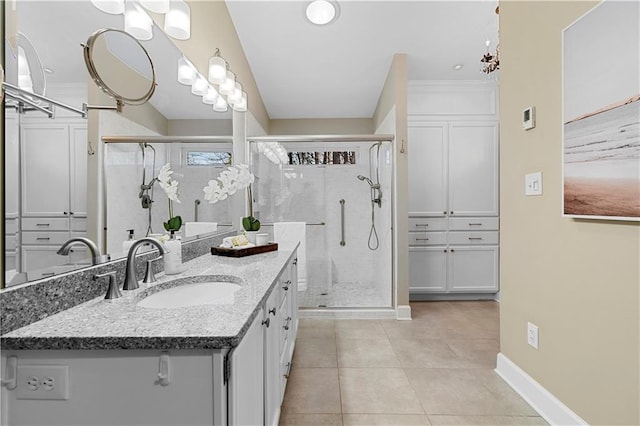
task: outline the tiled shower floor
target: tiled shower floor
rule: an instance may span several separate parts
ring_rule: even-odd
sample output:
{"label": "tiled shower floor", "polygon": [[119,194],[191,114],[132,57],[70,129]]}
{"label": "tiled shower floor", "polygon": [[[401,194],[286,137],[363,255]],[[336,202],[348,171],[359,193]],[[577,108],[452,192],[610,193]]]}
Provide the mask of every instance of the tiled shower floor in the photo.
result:
{"label": "tiled shower floor", "polygon": [[324,307],[333,308],[351,308],[368,307],[375,308],[391,306],[391,289],[380,290],[369,283],[355,282],[349,282],[321,286],[310,284],[305,291],[298,291],[298,303],[301,308],[320,308]]}

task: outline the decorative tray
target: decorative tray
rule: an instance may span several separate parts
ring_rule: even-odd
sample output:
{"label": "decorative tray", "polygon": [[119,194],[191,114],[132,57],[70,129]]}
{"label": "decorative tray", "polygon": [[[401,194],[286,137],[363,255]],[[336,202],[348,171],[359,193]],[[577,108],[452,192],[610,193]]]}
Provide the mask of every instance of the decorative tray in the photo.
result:
{"label": "decorative tray", "polygon": [[240,249],[227,248],[219,247],[211,247],[211,254],[215,255],[233,257],[241,257],[264,253],[278,250],[278,243],[268,243],[268,244]]}

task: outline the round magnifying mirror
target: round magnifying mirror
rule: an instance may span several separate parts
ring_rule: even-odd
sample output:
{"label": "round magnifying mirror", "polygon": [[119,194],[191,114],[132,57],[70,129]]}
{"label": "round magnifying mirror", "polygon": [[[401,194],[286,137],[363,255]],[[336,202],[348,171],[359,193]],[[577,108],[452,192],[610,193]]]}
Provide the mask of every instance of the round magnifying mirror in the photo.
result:
{"label": "round magnifying mirror", "polygon": [[149,54],[139,41],[129,34],[121,30],[109,28],[105,28],[97,31],[90,36],[84,46],[84,58],[89,74],[96,84],[106,93],[116,100],[119,111],[123,104],[139,105],[148,101],[155,91],[156,84],[154,67]]}

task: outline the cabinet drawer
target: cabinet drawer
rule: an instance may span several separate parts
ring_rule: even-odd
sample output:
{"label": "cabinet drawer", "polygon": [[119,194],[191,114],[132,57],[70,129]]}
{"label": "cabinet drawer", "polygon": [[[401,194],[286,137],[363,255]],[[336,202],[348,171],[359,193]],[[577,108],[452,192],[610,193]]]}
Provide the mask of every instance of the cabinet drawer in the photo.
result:
{"label": "cabinet drawer", "polygon": [[449,218],[449,225],[451,230],[476,230],[480,231],[487,230],[498,230],[498,218],[468,218],[459,217],[455,218]]}
{"label": "cabinet drawer", "polygon": [[446,236],[446,232],[410,232],[409,235],[409,246],[423,246],[442,245],[446,245],[447,240]]}
{"label": "cabinet drawer", "polygon": [[438,231],[447,229],[447,218],[431,218],[409,217],[409,231]]}
{"label": "cabinet drawer", "polygon": [[26,231],[22,233],[22,245],[61,245],[66,242],[69,238],[68,232],[44,232],[30,231]]}
{"label": "cabinet drawer", "polygon": [[460,231],[453,231],[449,233],[449,244],[454,245],[495,245],[499,243],[499,235],[497,231],[472,231],[468,232]]}
{"label": "cabinet drawer", "polygon": [[18,219],[15,218],[11,219],[7,218],[6,220],[5,218],[5,234],[15,234],[18,230]]}
{"label": "cabinet drawer", "polygon": [[69,218],[22,218],[22,229],[26,231],[69,231]]}
{"label": "cabinet drawer", "polygon": [[14,235],[7,235],[5,238],[5,251],[12,251],[16,250],[17,244],[17,237]]}

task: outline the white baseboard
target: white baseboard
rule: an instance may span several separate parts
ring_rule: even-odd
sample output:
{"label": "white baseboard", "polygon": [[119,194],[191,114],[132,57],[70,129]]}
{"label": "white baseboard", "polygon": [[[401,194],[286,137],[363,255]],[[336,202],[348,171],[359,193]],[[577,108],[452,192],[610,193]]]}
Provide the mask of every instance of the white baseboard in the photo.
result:
{"label": "white baseboard", "polygon": [[396,319],[399,320],[412,320],[411,313],[411,307],[408,305],[400,305],[397,307],[396,314]]}
{"label": "white baseboard", "polygon": [[501,353],[497,354],[497,366],[495,370],[498,375],[506,382],[535,410],[551,425],[588,425],[588,423],[581,418],[513,362]]}

